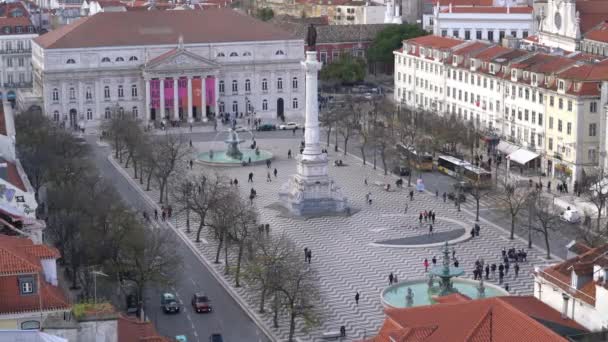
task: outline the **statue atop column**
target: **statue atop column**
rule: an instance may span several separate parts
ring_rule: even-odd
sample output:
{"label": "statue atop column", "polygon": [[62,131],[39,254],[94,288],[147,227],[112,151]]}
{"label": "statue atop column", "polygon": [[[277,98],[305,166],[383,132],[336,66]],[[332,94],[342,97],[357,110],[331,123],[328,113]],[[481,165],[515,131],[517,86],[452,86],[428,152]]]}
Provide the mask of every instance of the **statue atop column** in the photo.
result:
{"label": "statue atop column", "polygon": [[314,51],[316,46],[317,33],[315,28],[313,24],[311,23],[308,28],[306,37],[307,49],[309,51]]}

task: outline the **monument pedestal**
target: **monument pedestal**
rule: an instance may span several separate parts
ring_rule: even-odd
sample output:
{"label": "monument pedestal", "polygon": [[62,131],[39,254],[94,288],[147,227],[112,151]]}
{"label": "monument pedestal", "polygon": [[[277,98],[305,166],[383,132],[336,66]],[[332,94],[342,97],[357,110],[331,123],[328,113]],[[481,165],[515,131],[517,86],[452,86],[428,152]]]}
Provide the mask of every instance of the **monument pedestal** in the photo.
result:
{"label": "monument pedestal", "polygon": [[311,216],[336,213],[346,213],[348,210],[348,203],[346,197],[343,196],[339,188],[327,174],[328,163],[325,153],[311,158],[308,156],[300,156],[298,159],[298,170],[297,174],[291,176],[290,180],[282,186],[279,196],[282,205],[288,209],[293,214],[299,216]]}

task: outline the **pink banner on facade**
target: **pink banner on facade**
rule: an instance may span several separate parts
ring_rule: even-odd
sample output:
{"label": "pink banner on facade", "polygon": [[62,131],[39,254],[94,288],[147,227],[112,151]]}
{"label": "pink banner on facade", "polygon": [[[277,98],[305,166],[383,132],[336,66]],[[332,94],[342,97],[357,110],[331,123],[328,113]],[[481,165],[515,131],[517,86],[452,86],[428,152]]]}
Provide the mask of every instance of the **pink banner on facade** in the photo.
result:
{"label": "pink banner on facade", "polygon": [[158,109],[160,106],[160,80],[156,79],[152,79],[154,80],[150,80],[150,107],[153,108]]}
{"label": "pink banner on facade", "polygon": [[179,106],[183,108],[187,108],[188,104],[188,97],[187,82],[187,78],[179,78],[178,81],[178,90],[179,102]]}
{"label": "pink banner on facade", "polygon": [[173,79],[165,79],[164,84],[165,109],[166,108],[172,108],[174,103]]}
{"label": "pink banner on facade", "polygon": [[201,88],[202,82],[201,78],[196,78],[192,79],[192,86],[193,106],[195,106],[198,108],[202,107],[201,106]]}
{"label": "pink banner on facade", "polygon": [[206,78],[205,82],[206,92],[206,102],[208,106],[214,106],[216,101],[215,96],[215,78],[208,77],[210,78]]}

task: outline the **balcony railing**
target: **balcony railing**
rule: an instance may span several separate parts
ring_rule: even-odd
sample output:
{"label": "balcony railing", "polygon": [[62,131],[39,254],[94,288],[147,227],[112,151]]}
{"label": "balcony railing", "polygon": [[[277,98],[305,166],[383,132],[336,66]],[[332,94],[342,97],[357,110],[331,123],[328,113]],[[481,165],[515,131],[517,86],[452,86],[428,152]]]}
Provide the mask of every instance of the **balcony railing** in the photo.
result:
{"label": "balcony railing", "polygon": [[0,54],[30,54],[31,52],[31,48],[26,48],[22,49],[0,49]]}
{"label": "balcony railing", "polygon": [[6,82],[3,84],[4,88],[31,88],[33,84],[32,82]]}

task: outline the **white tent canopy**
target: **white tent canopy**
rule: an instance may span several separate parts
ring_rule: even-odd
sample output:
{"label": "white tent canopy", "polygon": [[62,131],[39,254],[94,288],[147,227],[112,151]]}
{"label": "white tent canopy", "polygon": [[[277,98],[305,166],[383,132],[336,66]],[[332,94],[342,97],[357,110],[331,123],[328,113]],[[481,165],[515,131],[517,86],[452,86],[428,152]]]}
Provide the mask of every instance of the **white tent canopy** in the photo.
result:
{"label": "white tent canopy", "polygon": [[506,141],[500,141],[496,147],[497,150],[506,155],[508,155],[520,149],[521,148],[517,146]]}
{"label": "white tent canopy", "polygon": [[34,342],[68,342],[68,340],[64,338],[52,335],[35,330],[0,330],[0,341],[11,341]]}
{"label": "white tent canopy", "polygon": [[534,159],[538,157],[539,155],[535,153],[525,149],[519,149],[509,154],[508,158],[509,158],[511,162],[514,162],[518,164],[523,165]]}

